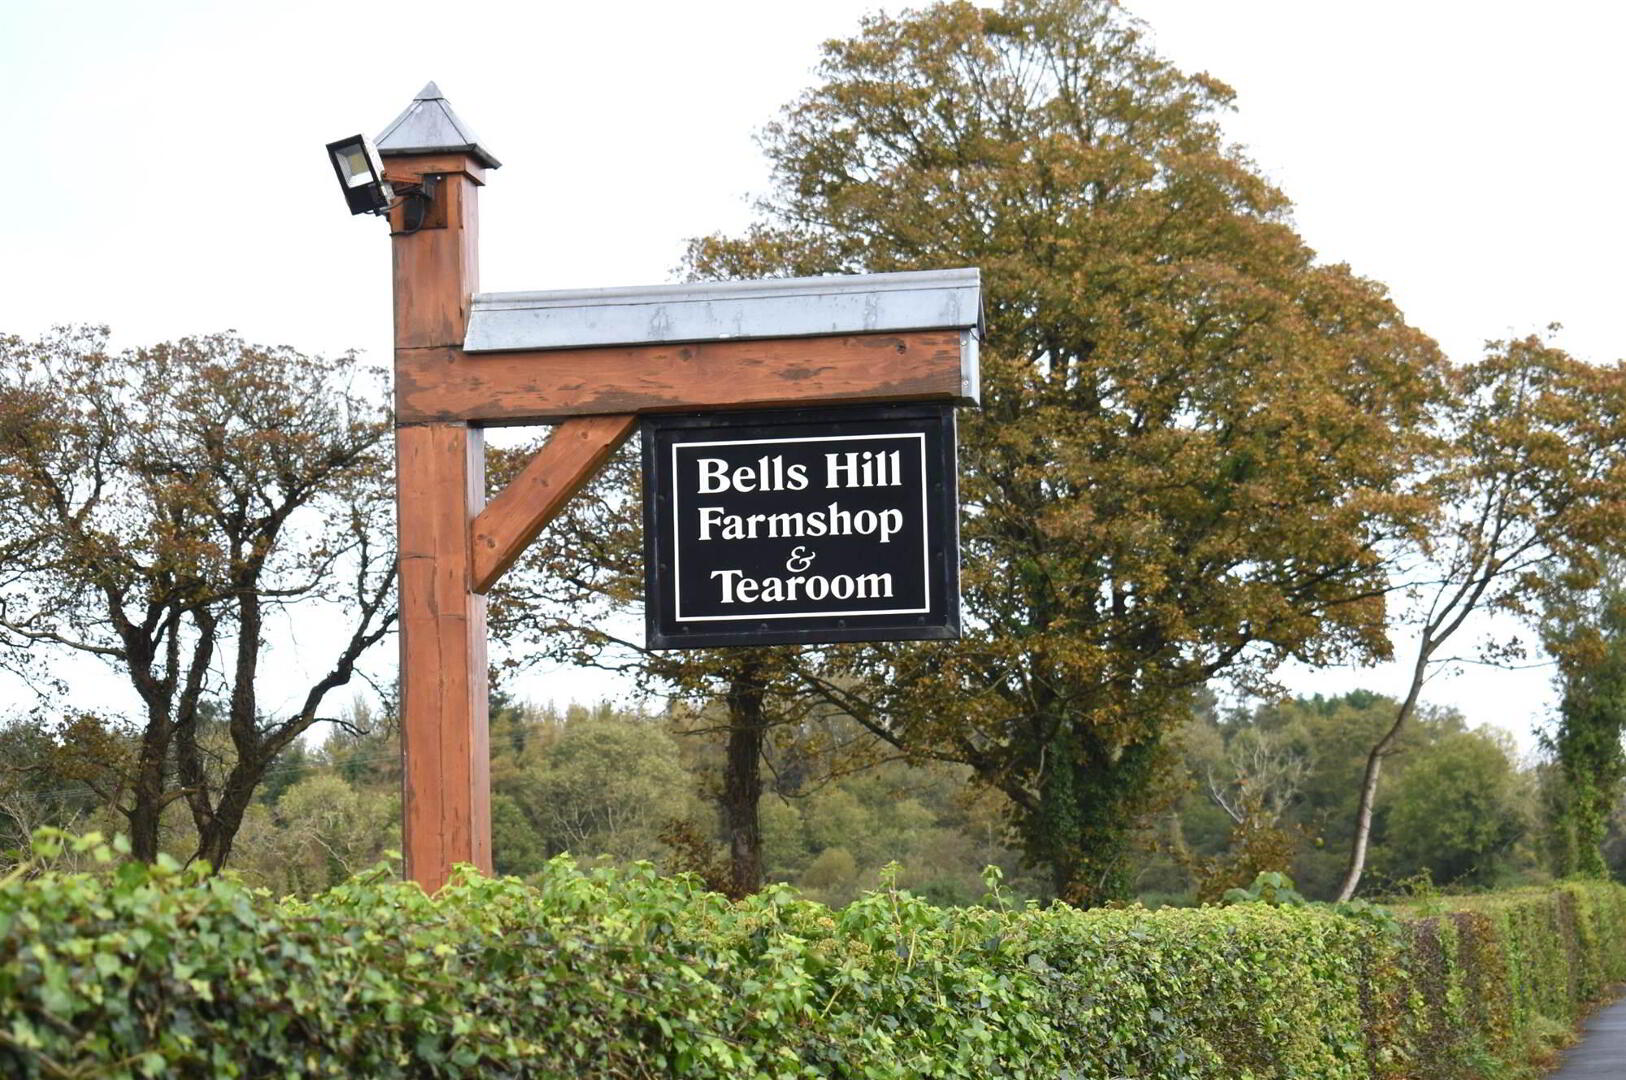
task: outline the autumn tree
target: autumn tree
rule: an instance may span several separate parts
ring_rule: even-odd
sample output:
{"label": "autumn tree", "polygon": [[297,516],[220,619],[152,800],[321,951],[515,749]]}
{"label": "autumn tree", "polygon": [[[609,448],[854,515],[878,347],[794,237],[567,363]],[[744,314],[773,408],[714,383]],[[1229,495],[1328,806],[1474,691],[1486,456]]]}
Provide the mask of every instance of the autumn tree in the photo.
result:
{"label": "autumn tree", "polygon": [[[0,722],[0,852],[8,853],[26,851],[33,830],[46,826],[81,831],[97,826],[97,812],[102,809],[94,792],[78,780],[73,763],[64,758],[58,738],[22,717]],[[58,719],[61,727],[71,730],[81,727],[85,719],[77,714]]]}
{"label": "autumn tree", "polygon": [[[104,330],[61,330],[36,341],[0,338],[0,551],[0,657],[49,695],[56,662],[65,651],[100,658],[127,684],[139,706],[132,716],[100,719],[108,743],[124,750],[97,760],[82,776],[125,819],[136,858],[156,857],[164,808],[183,800],[196,831],[195,857],[223,867],[256,788],[276,757],[326,714],[328,695],[354,678],[358,661],[394,624],[388,419],[379,386],[350,355],[333,360],[247,344],[231,335],[194,338],[112,354]],[[272,623],[281,615],[316,617],[333,635],[303,637],[305,655],[328,648],[309,685],[268,687],[263,664]]]}
{"label": "autumn tree", "polygon": [[761,138],[775,175],[756,224],[742,235],[699,238],[689,247],[689,269],[703,278],[980,266],[986,306],[982,409],[961,411],[965,639],[957,644],[833,650],[818,677],[825,693],[884,740],[912,754],[956,759],[1009,798],[1022,846],[1068,900],[1090,904],[1124,894],[1132,826],[1153,804],[1169,754],[1163,737],[1186,716],[1193,693],[1216,677],[1255,683],[1287,656],[1315,663],[1385,654],[1383,546],[1412,530],[1426,501],[1406,487],[1427,444],[1421,430],[1442,377],[1435,344],[1406,324],[1379,285],[1317,260],[1291,228],[1288,203],[1222,135],[1233,92],[1212,77],[1182,73],[1152,52],[1135,22],[1106,0],[1011,0],[991,11],[961,1],[865,21],[856,37],[827,43],[817,82]]}
{"label": "autumn tree", "polygon": [[1440,665],[1461,662],[1507,663],[1525,656],[1517,640],[1485,640],[1478,649],[1448,650],[1476,614],[1492,613],[1530,621],[1554,567],[1562,567],[1572,588],[1596,584],[1609,554],[1626,542],[1626,364],[1591,366],[1533,337],[1493,345],[1482,360],[1452,372],[1452,394],[1439,422],[1444,436],[1427,478],[1438,506],[1428,528],[1393,563],[1394,579],[1407,600],[1399,623],[1413,638],[1408,681],[1388,728],[1369,750],[1354,821],[1355,826],[1339,900],[1353,897],[1363,873],[1382,768],[1415,711],[1427,679]]}

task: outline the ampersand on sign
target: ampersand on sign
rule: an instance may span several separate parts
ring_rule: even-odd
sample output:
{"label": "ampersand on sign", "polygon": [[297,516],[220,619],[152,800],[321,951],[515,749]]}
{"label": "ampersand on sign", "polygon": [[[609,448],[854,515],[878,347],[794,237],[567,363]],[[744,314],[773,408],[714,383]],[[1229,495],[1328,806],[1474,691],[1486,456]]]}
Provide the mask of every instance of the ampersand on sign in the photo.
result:
{"label": "ampersand on sign", "polygon": [[785,565],[787,572],[800,574],[805,571],[815,559],[816,553],[809,551],[803,546],[799,545],[792,550],[791,555]]}

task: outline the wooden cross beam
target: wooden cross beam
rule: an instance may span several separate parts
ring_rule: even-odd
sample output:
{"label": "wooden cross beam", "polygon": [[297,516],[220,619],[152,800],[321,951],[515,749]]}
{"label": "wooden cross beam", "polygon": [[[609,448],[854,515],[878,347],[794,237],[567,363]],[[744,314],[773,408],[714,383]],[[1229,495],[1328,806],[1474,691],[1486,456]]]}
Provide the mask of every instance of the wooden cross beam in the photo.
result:
{"label": "wooden cross beam", "polygon": [[[401,697],[404,756],[404,845],[409,876],[434,891],[461,862],[491,873],[485,594],[633,430],[638,413],[975,399],[979,290],[975,271],[562,292],[478,295],[478,196],[488,168],[497,167],[431,84],[377,141],[390,179],[402,188],[435,178],[430,202],[410,196],[392,211],[400,590]],[[506,489],[486,502],[482,427],[553,422],[552,436]]]}
{"label": "wooden cross beam", "polygon": [[460,349],[416,350],[397,371],[397,417],[406,422],[461,420],[488,424],[539,423],[577,415],[743,408],[790,407],[894,401],[962,399],[962,340],[959,331],[918,331],[742,341],[721,341],[473,354]]}

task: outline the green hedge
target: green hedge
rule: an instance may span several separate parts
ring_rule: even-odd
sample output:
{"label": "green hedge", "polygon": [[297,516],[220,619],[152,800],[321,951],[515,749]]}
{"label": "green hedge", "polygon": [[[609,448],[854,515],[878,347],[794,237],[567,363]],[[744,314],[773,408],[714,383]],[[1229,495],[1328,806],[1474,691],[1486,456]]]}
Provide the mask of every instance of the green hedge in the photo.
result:
{"label": "green hedge", "polygon": [[[871,1077],[1256,1078],[1453,1077],[1527,1056],[1533,1039],[1574,1019],[1608,984],[1626,977],[1626,888],[1598,883],[1502,894],[1394,919],[1257,903],[1191,910],[939,909],[890,888],[833,911],[777,888],[740,905],[644,870],[584,874],[560,859],[534,883],[465,877],[432,899],[379,871],[309,901],[284,900],[174,867],[123,863],[89,875],[24,867],[0,882],[0,1076],[90,1076]],[[111,863],[117,856],[93,837],[76,846]]]}

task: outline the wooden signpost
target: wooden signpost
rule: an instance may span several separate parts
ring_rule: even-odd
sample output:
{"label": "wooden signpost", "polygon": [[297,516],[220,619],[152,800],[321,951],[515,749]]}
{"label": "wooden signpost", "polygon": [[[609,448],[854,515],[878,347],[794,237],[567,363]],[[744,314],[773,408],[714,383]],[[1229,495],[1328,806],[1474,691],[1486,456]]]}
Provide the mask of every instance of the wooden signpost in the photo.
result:
{"label": "wooden signpost", "polygon": [[[740,410],[829,409],[892,402],[975,402],[980,289],[976,270],[543,293],[479,294],[477,193],[498,161],[478,142],[431,82],[376,142],[395,190],[420,192],[391,209],[395,322],[395,398],[400,570],[401,699],[405,764],[404,843],[409,876],[433,891],[464,861],[491,872],[485,593],[648,414],[701,414]],[[815,631],[848,619],[877,637],[950,635],[957,625],[959,598],[947,596],[953,539],[942,517],[942,483],[952,484],[952,442],[944,460],[940,434],[935,452],[914,438],[883,445],[883,459],[855,457],[851,503],[879,552],[918,551],[919,559],[897,558],[892,602],[854,608],[885,596],[855,598],[856,583],[813,586],[826,600],[841,587],[845,606],[806,611],[762,601],[761,588],[751,594],[759,624],[773,626],[792,616],[813,618]],[[487,502],[483,464],[483,426],[554,424],[550,439],[508,487]],[[851,531],[822,554],[831,565],[855,559]],[[849,478],[842,456],[819,481],[821,498]],[[937,469],[938,525],[931,526],[931,468]],[[910,491],[908,522],[885,512],[906,509],[891,493]]]}

